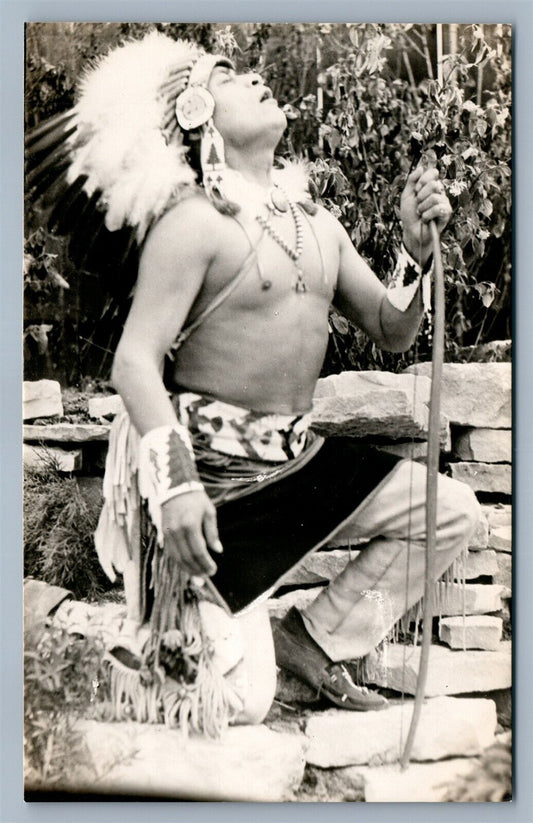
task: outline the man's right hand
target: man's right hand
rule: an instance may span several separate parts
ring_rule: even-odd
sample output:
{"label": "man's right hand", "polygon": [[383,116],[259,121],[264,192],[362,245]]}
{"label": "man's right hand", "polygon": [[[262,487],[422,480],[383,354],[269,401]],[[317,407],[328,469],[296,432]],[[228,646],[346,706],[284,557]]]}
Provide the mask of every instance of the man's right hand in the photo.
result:
{"label": "man's right hand", "polygon": [[164,538],[164,551],[177,560],[182,567],[192,575],[211,576],[216,572],[216,565],[210,557],[208,549],[221,554],[223,548],[218,535],[216,509],[204,491],[195,491],[175,496],[162,504],[162,522]]}

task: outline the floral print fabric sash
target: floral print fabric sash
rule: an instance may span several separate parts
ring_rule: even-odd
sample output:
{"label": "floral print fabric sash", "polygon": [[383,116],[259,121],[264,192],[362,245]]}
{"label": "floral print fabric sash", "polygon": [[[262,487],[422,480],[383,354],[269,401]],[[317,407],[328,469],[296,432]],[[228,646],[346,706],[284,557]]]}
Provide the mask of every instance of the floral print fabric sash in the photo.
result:
{"label": "floral print fabric sash", "polygon": [[224,454],[256,460],[272,462],[284,462],[298,457],[304,450],[311,418],[311,413],[296,415],[273,414],[254,411],[217,400],[213,400],[191,392],[186,392],[175,396],[174,403],[179,421],[187,426],[195,444],[201,442],[209,448]]}

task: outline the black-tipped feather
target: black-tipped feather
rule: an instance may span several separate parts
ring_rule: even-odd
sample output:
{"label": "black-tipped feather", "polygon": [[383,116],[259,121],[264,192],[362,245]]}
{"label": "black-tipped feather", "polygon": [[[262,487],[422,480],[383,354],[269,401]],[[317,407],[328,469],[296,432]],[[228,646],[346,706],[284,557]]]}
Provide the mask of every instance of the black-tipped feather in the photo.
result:
{"label": "black-tipped feather", "polygon": [[28,149],[33,146],[38,141],[57,128],[61,127],[65,127],[69,120],[70,120],[75,116],[76,112],[71,110],[68,110],[45,121],[43,124],[28,132],[25,137],[25,147]]}
{"label": "black-tipped feather", "polygon": [[62,195],[56,198],[48,219],[48,224],[50,229],[57,229],[58,233],[62,233],[61,228],[63,221],[73,208],[76,201],[83,194],[83,187],[87,180],[87,175],[81,175],[69,186],[67,186]]}
{"label": "black-tipped feather", "polygon": [[69,249],[69,254],[75,263],[84,257],[86,253],[87,245],[92,243],[92,238],[90,234],[87,230],[89,223],[94,220],[101,194],[100,190],[96,190],[90,198],[86,197],[84,205],[77,214],[72,214],[72,222],[68,232],[70,236]]}
{"label": "black-tipped feather", "polygon": [[33,188],[50,170],[54,171],[58,168],[62,172],[71,162],[70,154],[67,147],[61,147],[48,155],[26,175],[26,184],[29,189]]}
{"label": "black-tipped feather", "polygon": [[85,366],[92,360],[107,368],[111,354],[105,354],[105,365],[101,360],[103,350],[114,348],[120,337],[129,308],[138,268],[139,252],[135,228],[128,225],[112,233],[105,227],[105,210],[101,204],[101,191],[96,191],[89,197],[84,189],[88,176],[80,176],[72,183],[67,182],[67,173],[71,160],[71,135],[77,130],[72,121],[74,112],[65,112],[44,123],[26,136],[26,193],[28,200],[37,205],[50,232],[68,237],[68,255],[80,278],[78,288],[81,300],[89,307],[89,315],[96,309],[101,319],[87,336],[92,338],[81,353]]}
{"label": "black-tipped feather", "polygon": [[56,130],[52,131],[30,147],[26,147],[26,155],[28,164],[33,166],[36,163],[40,162],[41,156],[45,153],[47,155],[55,150],[67,140],[77,129],[75,125],[65,130],[62,126]]}
{"label": "black-tipped feather", "polygon": [[31,183],[27,180],[26,183],[26,193],[31,196],[35,202],[39,199],[54,185],[61,179],[68,168],[70,164],[68,157],[62,160],[57,166],[50,166],[36,179]]}

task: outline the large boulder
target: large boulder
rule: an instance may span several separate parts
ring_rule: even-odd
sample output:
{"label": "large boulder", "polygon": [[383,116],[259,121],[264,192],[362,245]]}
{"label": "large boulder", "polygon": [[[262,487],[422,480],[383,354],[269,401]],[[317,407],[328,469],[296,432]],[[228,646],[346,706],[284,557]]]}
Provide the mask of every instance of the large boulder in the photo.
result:
{"label": "large boulder", "polygon": [[246,726],[229,728],[218,740],[194,736],[186,737],[181,731],[160,725],[83,721],[76,727],[82,734],[90,756],[86,769],[67,778],[59,788],[73,792],[134,796],[144,799],[223,801],[281,802],[289,799],[302,780],[305,764],[303,735],[275,732],[264,726]]}
{"label": "large boulder", "polygon": [[[512,428],[512,368],[510,363],[469,363],[465,364],[443,364],[441,409],[452,424],[479,428],[508,429]],[[407,368],[403,374],[416,374],[427,377],[431,374],[431,363],[420,363]]]}
{"label": "large boulder", "polygon": [[[503,640],[495,651],[464,650],[452,650],[439,645],[432,646],[430,653],[430,662],[425,693],[429,696],[464,694],[510,688],[512,681],[512,668],[511,643]],[[406,647],[399,645],[389,645],[383,658],[370,663],[367,681],[382,688],[389,688],[402,693],[415,694],[420,660],[420,647]]]}
{"label": "large boulder", "polygon": [[[306,723],[306,736],[309,743],[306,753],[307,762],[323,768],[337,767],[360,764],[392,763],[398,760],[402,752],[413,709],[413,700],[390,707],[384,710],[362,713],[334,710],[313,714]],[[495,702],[481,698],[474,699],[441,697],[424,702],[411,758],[416,761],[432,761],[457,756],[478,755],[494,741],[497,719]]]}
{"label": "large boulder", "polygon": [[[338,375],[332,375],[318,381],[314,397],[313,426],[320,433],[330,436],[341,435],[360,438],[378,436],[395,440],[409,438],[425,440],[428,430],[428,406],[430,390],[430,379],[425,377],[417,379],[412,375],[373,371],[369,372],[346,371]],[[441,443],[446,444],[450,435],[446,418],[441,419]]]}

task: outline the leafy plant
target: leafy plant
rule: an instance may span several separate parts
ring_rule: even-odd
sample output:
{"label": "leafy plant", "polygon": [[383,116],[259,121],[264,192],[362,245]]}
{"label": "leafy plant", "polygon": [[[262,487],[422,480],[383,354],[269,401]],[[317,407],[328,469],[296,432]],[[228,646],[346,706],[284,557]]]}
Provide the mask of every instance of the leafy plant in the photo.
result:
{"label": "leafy plant", "polygon": [[[461,48],[445,60],[443,85],[429,75],[414,86],[412,73],[409,81],[395,75],[387,53],[400,50],[406,58],[406,42],[413,43],[413,27],[351,25],[350,44],[342,58],[329,66],[319,78],[325,101],[318,128],[318,139],[311,152],[303,144],[300,148],[312,159],[311,170],[315,192],[346,227],[357,248],[379,275],[384,276],[393,269],[396,250],[401,240],[398,212],[399,195],[409,173],[424,154],[432,153],[437,159],[443,181],[454,207],[453,218],[442,240],[447,288],[447,350],[451,358],[463,344],[483,342],[491,325],[503,313],[502,329],[509,336],[511,204],[510,133],[510,32],[503,26],[493,27],[490,44],[478,26],[466,27],[460,39]],[[404,359],[384,355],[365,345],[359,333],[334,317],[332,325],[343,367],[404,366]],[[475,76],[482,66],[490,64],[494,74],[491,89],[480,89]],[[428,353],[431,329],[426,325],[418,341],[421,355]],[[429,32],[422,27],[423,54],[430,69]]]}
{"label": "leafy plant", "polygon": [[105,714],[105,702],[109,700],[108,676],[103,663],[103,646],[97,639],[69,635],[64,629],[50,628],[43,633],[37,645],[26,642],[24,657],[24,748],[27,784],[33,789],[42,786],[50,790],[67,775],[72,775],[73,770],[80,767],[91,768],[91,761],[82,735],[75,725],[79,718],[103,718]]}

